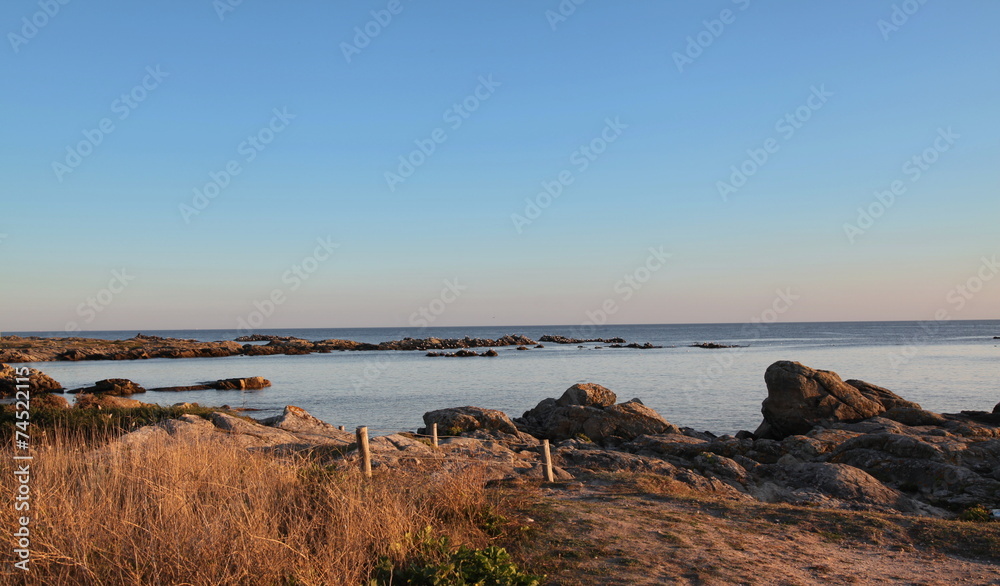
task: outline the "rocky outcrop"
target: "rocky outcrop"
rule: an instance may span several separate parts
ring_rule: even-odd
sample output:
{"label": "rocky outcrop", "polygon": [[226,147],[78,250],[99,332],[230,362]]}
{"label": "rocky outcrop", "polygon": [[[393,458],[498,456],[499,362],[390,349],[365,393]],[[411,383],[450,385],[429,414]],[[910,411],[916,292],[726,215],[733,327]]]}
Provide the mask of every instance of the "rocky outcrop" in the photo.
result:
{"label": "rocky outcrop", "polygon": [[342,431],[334,426],[315,417],[302,408],[290,405],[285,407],[281,415],[261,420],[260,424],[294,433],[321,444],[337,443],[345,445],[351,443],[355,438],[353,433]]}
{"label": "rocky outcrop", "polygon": [[439,434],[443,436],[456,435],[482,430],[515,436],[519,435],[519,430],[505,413],[497,410],[467,406],[430,411],[422,416],[426,428],[418,431],[426,434],[433,424],[437,424]]}
{"label": "rocky outcrop", "polygon": [[[61,391],[62,385],[41,371],[31,368],[27,377],[18,375],[19,369],[7,364],[0,363],[0,397],[15,396],[18,390],[26,390],[30,393]],[[26,389],[17,389],[19,385],[27,385]]]}
{"label": "rocky outcrop", "polygon": [[32,394],[30,404],[32,409],[64,409],[69,408],[69,404],[66,398],[60,394],[55,394],[47,393]]}
{"label": "rocky outcrop", "polygon": [[796,362],[780,361],[769,366],[765,374],[768,395],[761,406],[764,421],[754,434],[760,438],[780,439],[789,435],[803,434],[822,422],[850,422],[859,421],[879,415],[887,410],[886,402],[894,407],[904,405],[919,408],[916,404],[907,402],[885,389],[857,381],[866,392],[843,381],[835,372],[813,369]]}
{"label": "rocky outcrop", "polygon": [[616,405],[617,397],[612,391],[596,384],[578,384],[566,390],[559,399],[546,399],[514,421],[520,430],[536,437],[558,441],[582,436],[598,442],[630,440],[642,435],[680,431],[637,399]]}
{"label": "rocky outcrop", "polygon": [[122,409],[127,409],[141,407],[149,405],[136,400],[112,395],[102,394],[78,394],[73,407],[80,409],[107,409],[111,408]]}
{"label": "rocky outcrop", "polygon": [[70,393],[75,393],[95,394],[113,396],[126,396],[146,392],[145,388],[127,379],[115,378],[98,381],[92,386],[68,391]]}
{"label": "rocky outcrop", "polygon": [[147,426],[123,436],[117,443],[130,446],[140,446],[149,442],[177,441],[182,442],[199,441],[211,441],[233,444],[251,450],[263,450],[278,453],[306,452],[322,448],[344,449],[353,442],[353,434],[339,431],[332,426],[317,419],[298,407],[287,406],[282,415],[266,420],[270,425],[228,413],[214,412],[205,418],[189,414],[154,425]]}

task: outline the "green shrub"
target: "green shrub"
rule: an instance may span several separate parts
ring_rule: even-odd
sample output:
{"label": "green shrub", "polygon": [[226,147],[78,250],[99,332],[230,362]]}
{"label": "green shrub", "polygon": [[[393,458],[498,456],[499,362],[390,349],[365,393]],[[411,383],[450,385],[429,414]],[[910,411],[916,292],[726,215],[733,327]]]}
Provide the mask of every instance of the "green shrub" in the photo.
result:
{"label": "green shrub", "polygon": [[959,519],[963,521],[986,522],[991,520],[991,514],[990,510],[981,505],[977,504],[966,509],[959,515]]}
{"label": "green shrub", "polygon": [[368,586],[539,586],[543,577],[524,573],[512,562],[509,553],[503,548],[492,546],[481,549],[471,548],[463,545],[451,553],[448,537],[434,537],[432,528],[427,527],[416,535],[407,534],[407,538],[417,541],[420,546],[420,560],[401,566],[394,565],[389,558],[383,557],[376,567],[375,576]]}

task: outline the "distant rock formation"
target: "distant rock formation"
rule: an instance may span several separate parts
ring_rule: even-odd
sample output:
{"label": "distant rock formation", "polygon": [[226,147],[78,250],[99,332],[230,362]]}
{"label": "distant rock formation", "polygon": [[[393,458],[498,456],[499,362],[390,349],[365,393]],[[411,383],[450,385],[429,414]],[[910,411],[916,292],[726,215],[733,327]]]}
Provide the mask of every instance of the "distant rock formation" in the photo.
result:
{"label": "distant rock formation", "polygon": [[594,343],[617,344],[625,344],[626,340],[620,337],[604,339],[599,338],[585,339],[570,338],[557,335],[544,335],[538,340],[541,342],[549,342],[559,344],[571,344]]}

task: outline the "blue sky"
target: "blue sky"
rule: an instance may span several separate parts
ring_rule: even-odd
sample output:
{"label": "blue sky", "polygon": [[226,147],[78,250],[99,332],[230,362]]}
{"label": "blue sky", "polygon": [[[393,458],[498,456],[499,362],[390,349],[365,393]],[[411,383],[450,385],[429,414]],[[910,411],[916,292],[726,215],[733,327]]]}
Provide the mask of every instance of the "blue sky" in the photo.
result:
{"label": "blue sky", "polygon": [[[1000,116],[997,112],[1000,5],[993,1],[849,1],[800,3],[749,1],[580,3],[551,1],[429,2],[295,2],[180,0],[172,2],[9,0],[0,9],[1,108],[0,330],[230,328],[249,318],[262,327],[419,326],[419,308],[433,308],[426,325],[578,324],[606,319],[611,323],[746,322],[773,308],[779,289],[796,296],[781,321],[929,319],[998,319],[1000,283],[991,260],[1000,252]],[[538,194],[561,177],[567,181],[557,199]],[[898,194],[880,204],[875,194],[896,182]],[[859,207],[879,216],[859,222]],[[743,184],[732,170],[752,171]]]}

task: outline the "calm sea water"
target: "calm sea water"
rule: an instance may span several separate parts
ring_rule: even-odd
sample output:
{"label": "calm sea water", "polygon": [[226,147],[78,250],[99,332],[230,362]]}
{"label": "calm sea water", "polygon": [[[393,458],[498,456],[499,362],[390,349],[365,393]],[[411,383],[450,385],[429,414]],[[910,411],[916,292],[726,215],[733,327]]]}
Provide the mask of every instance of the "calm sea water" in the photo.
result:
{"label": "calm sea water", "polygon": [[[570,326],[326,329],[276,329],[257,332],[315,340],[335,338],[377,342],[407,337],[422,338],[500,337],[505,334],[523,334],[536,340],[544,334],[624,339],[666,347],[652,350],[596,348],[604,344],[562,346],[548,343],[544,349],[498,348],[497,358],[426,358],[423,352],[338,352],[330,354],[131,361],[32,363],[68,388],[84,387],[104,378],[127,378],[147,387],[180,386],[229,377],[262,376],[272,381],[273,387],[253,392],[213,391],[145,394],[140,400],[168,404],[182,401],[256,408],[260,417],[279,413],[284,405],[294,404],[331,423],[353,427],[363,425],[385,432],[421,427],[423,412],[451,406],[471,405],[499,409],[515,417],[547,397],[556,397],[577,382],[595,382],[614,390],[622,401],[637,397],[677,425],[723,433],[755,428],[760,421],[760,403],[766,396],[763,372],[775,360],[792,360],[884,386],[932,411],[955,412],[965,409],[990,410],[1000,399],[1000,334],[1000,320],[983,321],[933,322],[778,323],[760,327],[741,324],[603,326],[584,332]],[[237,332],[218,330],[143,331],[147,334],[212,341],[235,338]],[[711,350],[688,347],[697,341],[749,345],[745,348]],[[129,332],[86,332],[83,336],[123,340],[137,333]],[[25,333],[21,335],[65,336],[61,333]]]}

